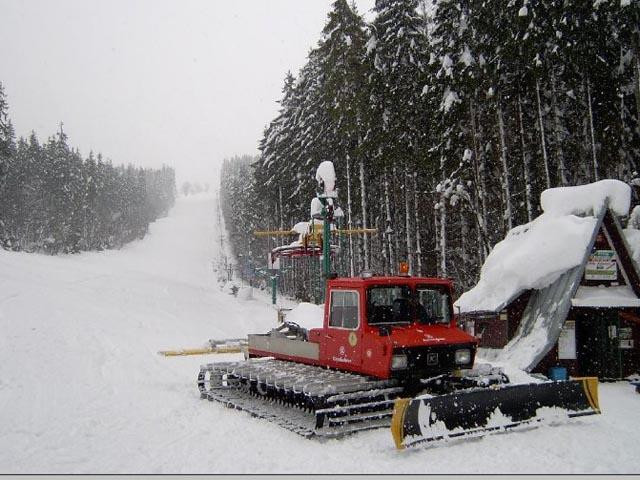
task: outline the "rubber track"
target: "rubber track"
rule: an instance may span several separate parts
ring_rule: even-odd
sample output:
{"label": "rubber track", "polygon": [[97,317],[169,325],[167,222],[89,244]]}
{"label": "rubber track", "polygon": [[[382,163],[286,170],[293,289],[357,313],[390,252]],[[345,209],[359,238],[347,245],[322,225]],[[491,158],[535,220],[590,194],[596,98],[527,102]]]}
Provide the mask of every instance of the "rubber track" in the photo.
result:
{"label": "rubber track", "polygon": [[380,380],[354,374],[286,361],[260,358],[237,362],[225,362],[202,365],[198,377],[198,387],[203,398],[222,403],[231,408],[245,411],[256,417],[262,418],[305,437],[333,438],[364,430],[389,426],[393,407],[393,401],[403,390],[392,380]]}

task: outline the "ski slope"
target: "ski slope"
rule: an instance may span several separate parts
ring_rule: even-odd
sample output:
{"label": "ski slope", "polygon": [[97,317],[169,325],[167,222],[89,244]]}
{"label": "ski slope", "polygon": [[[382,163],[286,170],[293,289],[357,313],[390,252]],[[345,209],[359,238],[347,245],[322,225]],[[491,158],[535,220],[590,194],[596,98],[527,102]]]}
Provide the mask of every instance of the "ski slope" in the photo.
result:
{"label": "ski slope", "polygon": [[277,318],[266,298],[238,299],[221,290],[211,266],[221,255],[214,197],[204,195],[179,199],[168,217],[154,222],[147,237],[120,250],[58,257],[0,251],[0,474],[86,473],[416,473],[640,473],[640,458],[637,446],[640,440],[640,396],[626,383],[601,385],[602,415],[582,418],[564,426],[547,426],[472,440],[451,442],[435,448],[396,452],[389,432],[381,429],[331,441],[307,440],[260,419],[200,399],[195,380],[200,363],[243,357],[239,355],[165,358],[157,355],[158,350],[202,345],[210,338],[236,337],[270,329]]}

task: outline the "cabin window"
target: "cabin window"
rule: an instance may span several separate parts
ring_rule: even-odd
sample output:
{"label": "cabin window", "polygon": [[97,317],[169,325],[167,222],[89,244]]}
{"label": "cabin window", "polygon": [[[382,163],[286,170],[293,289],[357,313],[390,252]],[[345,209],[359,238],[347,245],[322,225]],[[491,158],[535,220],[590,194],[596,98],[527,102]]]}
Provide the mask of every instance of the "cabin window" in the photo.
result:
{"label": "cabin window", "polygon": [[354,291],[331,290],[331,305],[329,325],[331,327],[350,329],[356,329],[358,326],[358,293]]}
{"label": "cabin window", "polygon": [[407,323],[411,322],[411,289],[407,286],[382,286],[378,287],[373,287],[368,290],[368,323],[372,325],[388,323]]}
{"label": "cabin window", "polygon": [[417,318],[420,323],[434,323],[449,324],[451,320],[451,313],[448,293],[444,292],[439,289],[424,287],[419,286],[416,290],[417,300]]}
{"label": "cabin window", "polygon": [[407,286],[377,286],[369,289],[367,299],[367,317],[369,325],[409,323],[416,321],[425,324],[450,324],[452,317],[449,290],[443,287],[422,285],[417,287],[414,292]]}

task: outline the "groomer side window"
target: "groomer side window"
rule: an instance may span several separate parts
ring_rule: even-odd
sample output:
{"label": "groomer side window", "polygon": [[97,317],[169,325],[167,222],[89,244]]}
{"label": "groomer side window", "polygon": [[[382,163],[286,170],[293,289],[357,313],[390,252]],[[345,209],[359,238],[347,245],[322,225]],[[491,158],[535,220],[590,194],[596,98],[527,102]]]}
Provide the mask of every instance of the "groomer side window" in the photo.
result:
{"label": "groomer side window", "polygon": [[331,293],[331,306],[329,324],[330,327],[350,329],[356,329],[358,326],[359,311],[358,313],[358,293],[354,291],[333,290]]}

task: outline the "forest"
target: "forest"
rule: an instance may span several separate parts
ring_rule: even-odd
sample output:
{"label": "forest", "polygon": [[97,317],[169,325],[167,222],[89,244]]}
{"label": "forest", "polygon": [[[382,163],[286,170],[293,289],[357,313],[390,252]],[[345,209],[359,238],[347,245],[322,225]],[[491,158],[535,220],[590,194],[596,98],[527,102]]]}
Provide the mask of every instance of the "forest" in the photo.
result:
{"label": "forest", "polygon": [[28,139],[16,138],[13,126],[8,115],[8,103],[0,82],[0,247],[9,250],[56,254],[117,248],[133,240],[143,238],[151,222],[167,214],[175,199],[175,174],[173,168],[146,169],[129,166],[115,166],[101,155],[90,152],[87,158],[82,158],[79,150],[71,147],[62,124],[57,133],[41,143],[33,131]]}
{"label": "forest", "polygon": [[[324,160],[334,161],[345,226],[377,228],[379,233],[342,239],[343,249],[336,262],[338,274],[353,275],[367,268],[381,274],[395,273],[400,260],[409,262],[412,274],[453,277],[459,292],[474,286],[487,253],[512,227],[532,221],[540,213],[539,194],[546,188],[582,184],[613,177],[633,184],[638,171],[640,140],[640,2],[636,0],[599,0],[578,2],[565,0],[376,0],[370,22],[345,0],[335,0],[317,44],[310,49],[307,61],[297,74],[286,73],[277,115],[267,126],[259,143],[259,157],[229,159],[223,167],[222,196],[226,226],[232,231],[235,254],[242,253],[242,269],[264,266],[269,248],[296,240],[287,238],[255,239],[251,232],[261,229],[289,229],[298,221],[309,220],[309,202],[315,194],[315,169]],[[316,261],[294,260],[288,273],[281,272],[283,292],[309,298]]]}

